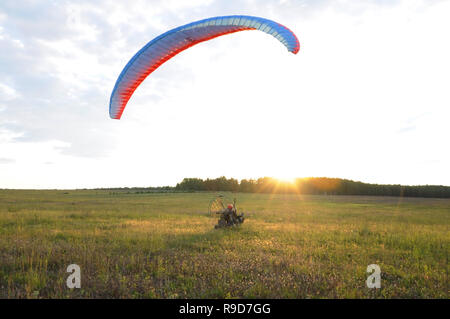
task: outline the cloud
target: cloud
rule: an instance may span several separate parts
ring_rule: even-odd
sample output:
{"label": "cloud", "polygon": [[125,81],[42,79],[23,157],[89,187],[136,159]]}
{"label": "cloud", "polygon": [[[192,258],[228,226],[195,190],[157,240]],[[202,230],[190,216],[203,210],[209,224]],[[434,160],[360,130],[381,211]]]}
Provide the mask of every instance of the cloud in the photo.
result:
{"label": "cloud", "polygon": [[[95,10],[86,15],[84,24],[76,21],[78,16],[72,6],[61,3],[46,4],[36,2],[22,3],[6,1],[2,3],[0,10],[4,12],[1,22],[0,57],[1,64],[0,77],[7,82],[0,85],[2,113],[0,120],[0,127],[18,135],[14,140],[18,142],[38,142],[56,140],[68,143],[69,147],[61,150],[66,154],[91,157],[106,156],[113,145],[108,124],[103,121],[108,98],[105,89],[111,85],[107,78],[107,62],[102,61],[102,55],[106,55],[108,49],[94,44],[101,34],[93,32],[98,28],[109,30],[103,24],[105,19],[100,19]],[[97,25],[89,23],[95,18]]]}
{"label": "cloud", "polygon": [[[212,1],[198,1],[189,4],[175,1],[151,1],[151,8],[148,1],[135,1],[131,7],[125,2],[101,1],[93,4],[89,1],[43,3],[32,1],[21,2],[4,0],[0,6],[0,60],[2,64],[0,71],[0,77],[4,83],[0,83],[0,128],[7,130],[16,135],[15,142],[39,142],[53,140],[60,140],[70,146],[59,149],[62,153],[75,156],[91,157],[106,156],[113,150],[115,145],[113,125],[108,117],[109,96],[112,90],[115,80],[128,59],[150,38],[159,34],[164,26],[184,22],[180,9],[209,5]],[[177,84],[177,77],[173,70],[163,77],[155,76],[155,81],[171,79],[164,87]],[[144,96],[147,101],[159,101],[162,92],[149,94]]]}
{"label": "cloud", "polygon": [[12,100],[18,97],[19,95],[15,89],[5,84],[1,83],[0,84],[0,96],[1,100],[6,101]]}
{"label": "cloud", "polygon": [[15,160],[14,159],[6,158],[0,158],[0,164],[10,164],[15,162]]}
{"label": "cloud", "polygon": [[410,126],[406,126],[401,128],[396,132],[399,133],[404,133],[415,130],[416,128],[416,126],[414,125],[408,125]]}

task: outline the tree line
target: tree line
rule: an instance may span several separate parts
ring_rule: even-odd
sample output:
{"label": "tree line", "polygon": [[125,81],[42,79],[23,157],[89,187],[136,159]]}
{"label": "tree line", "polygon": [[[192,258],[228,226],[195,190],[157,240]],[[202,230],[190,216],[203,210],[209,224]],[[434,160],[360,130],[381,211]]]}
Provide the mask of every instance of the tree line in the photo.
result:
{"label": "tree line", "polygon": [[298,178],[291,182],[283,182],[271,177],[266,177],[255,179],[244,179],[240,181],[236,179],[223,177],[213,179],[185,178],[175,186],[175,190],[191,192],[194,191],[223,191],[253,193],[268,193],[291,194],[295,193],[317,195],[363,195],[386,196],[423,197],[450,198],[450,187],[439,185],[426,185],[408,186],[402,185],[370,184],[346,179],[321,177],[303,178]]}

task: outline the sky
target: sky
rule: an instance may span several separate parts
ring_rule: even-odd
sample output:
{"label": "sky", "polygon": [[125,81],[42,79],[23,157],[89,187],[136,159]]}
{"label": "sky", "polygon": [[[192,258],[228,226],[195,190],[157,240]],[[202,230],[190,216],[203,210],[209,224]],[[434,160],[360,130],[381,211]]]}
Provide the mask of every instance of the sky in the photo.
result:
{"label": "sky", "polygon": [[[450,93],[450,42],[447,37],[450,26],[450,1],[426,0],[368,0],[364,1],[288,0],[243,0],[59,1],[4,1],[0,2],[0,188],[75,188],[153,186],[174,185],[185,177],[214,178],[224,176],[240,179],[269,176],[286,179],[297,177],[338,177],[373,183],[419,185],[450,185]],[[293,55],[273,37],[258,31],[239,32],[196,45],[174,57],[151,74],[133,94],[120,120],[111,120],[108,112],[110,95],[119,74],[131,57],[150,40],[169,29],[204,18],[232,14],[259,16],[279,22],[295,32],[300,42],[300,53]]]}

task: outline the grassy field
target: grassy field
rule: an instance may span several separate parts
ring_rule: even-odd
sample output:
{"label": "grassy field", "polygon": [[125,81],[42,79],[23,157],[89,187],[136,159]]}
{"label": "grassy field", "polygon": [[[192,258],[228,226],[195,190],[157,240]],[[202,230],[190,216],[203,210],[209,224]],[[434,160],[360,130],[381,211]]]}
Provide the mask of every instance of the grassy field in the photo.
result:
{"label": "grassy field", "polygon": [[[64,191],[24,191],[0,190],[0,298],[250,298],[449,298],[448,262],[450,235],[450,200],[409,198],[346,196],[308,196],[253,194],[236,194],[238,206],[247,212],[247,221],[237,229],[214,230],[215,219],[207,216],[207,207],[213,193],[154,193],[140,194],[94,190]],[[381,266],[381,289],[368,289],[365,282],[368,275],[365,270],[370,263]],[[67,266],[74,263],[81,267],[81,289],[66,288]]]}

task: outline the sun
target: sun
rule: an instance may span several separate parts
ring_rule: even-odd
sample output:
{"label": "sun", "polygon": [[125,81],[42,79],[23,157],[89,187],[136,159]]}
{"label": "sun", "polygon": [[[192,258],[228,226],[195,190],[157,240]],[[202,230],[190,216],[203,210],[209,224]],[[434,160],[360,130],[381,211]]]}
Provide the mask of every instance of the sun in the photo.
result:
{"label": "sun", "polygon": [[282,183],[287,183],[292,184],[294,183],[296,178],[292,177],[276,177],[276,181],[277,180]]}

